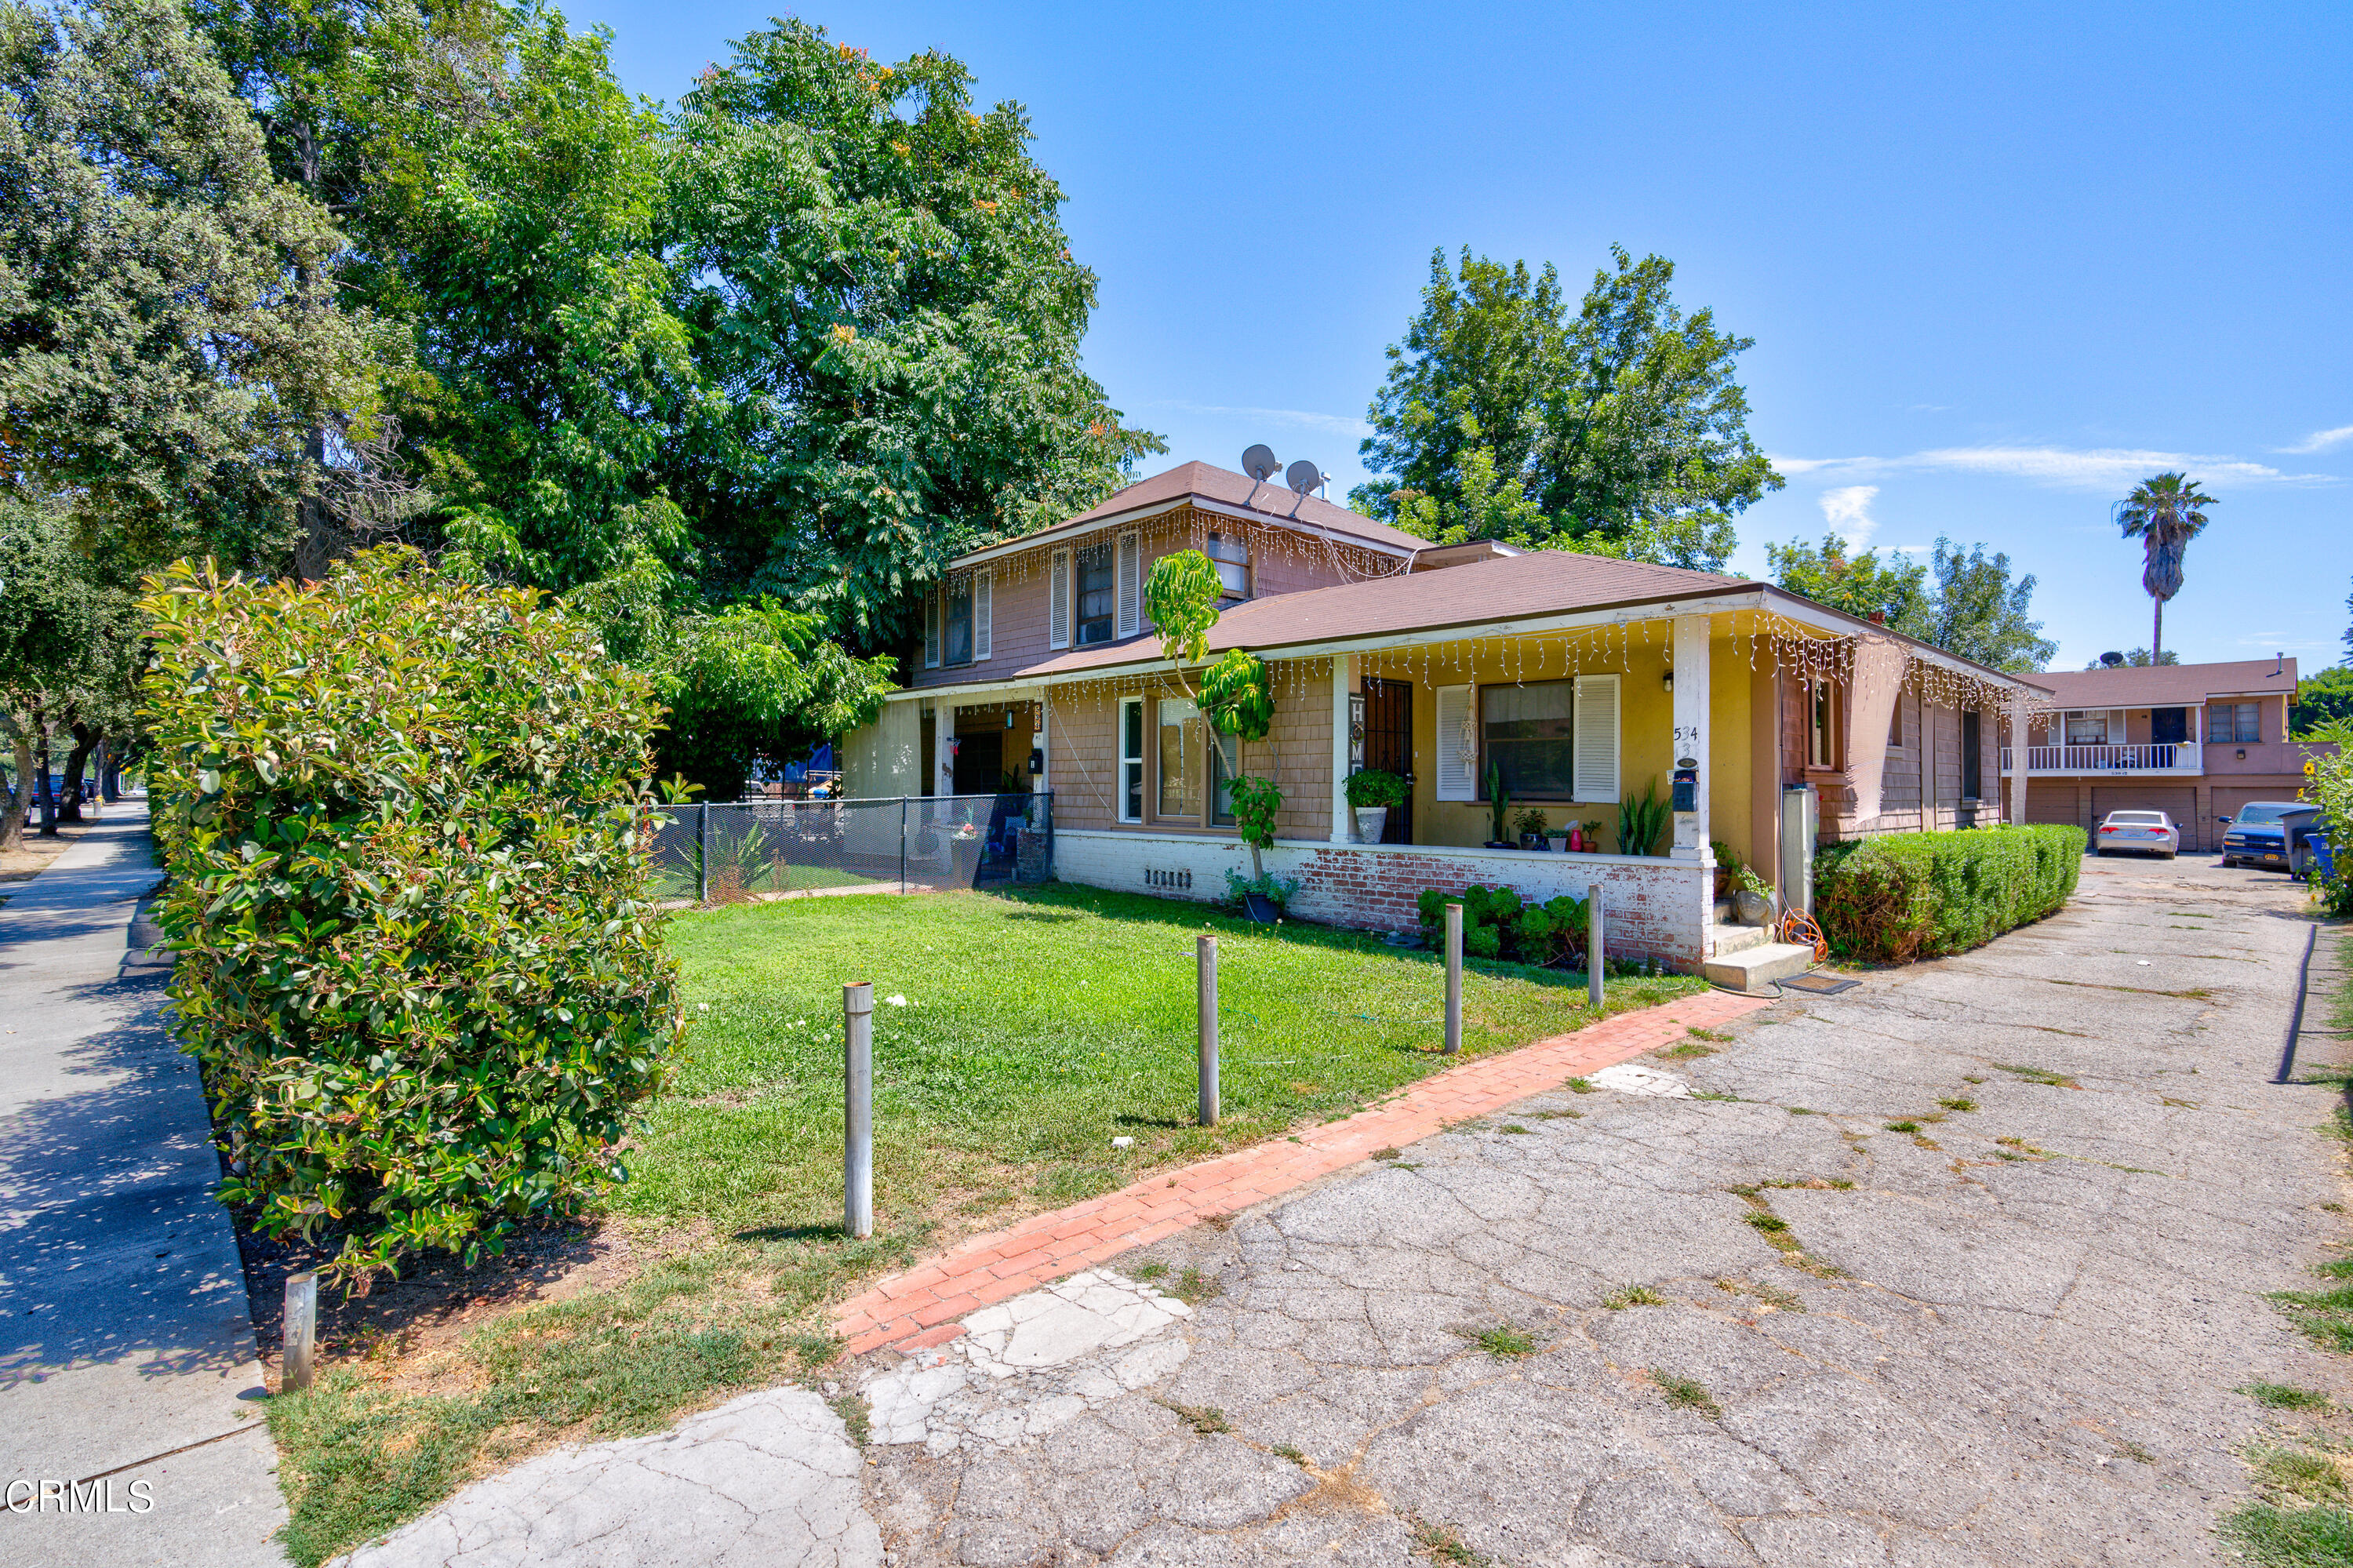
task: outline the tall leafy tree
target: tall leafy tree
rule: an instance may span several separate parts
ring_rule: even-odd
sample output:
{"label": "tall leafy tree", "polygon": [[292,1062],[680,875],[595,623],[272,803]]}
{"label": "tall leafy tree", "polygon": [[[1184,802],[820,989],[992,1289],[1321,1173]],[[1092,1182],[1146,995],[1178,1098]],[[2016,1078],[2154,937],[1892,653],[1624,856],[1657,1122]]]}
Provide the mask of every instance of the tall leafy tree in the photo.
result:
{"label": "tall leafy tree", "polygon": [[[63,499],[0,493],[0,561],[5,561],[5,583],[0,583],[0,734],[11,752],[11,779],[0,791],[0,852],[17,847],[35,781],[47,779],[54,748],[69,735],[81,758],[100,736],[123,736],[130,730],[137,675],[143,663],[143,634],[127,583],[132,574],[119,559],[120,540],[100,540],[96,555],[76,546],[72,510]],[[51,797],[40,800],[43,832],[54,834],[62,803]]]}
{"label": "tall leafy tree", "polygon": [[2031,574],[2013,579],[2006,554],[1988,555],[1982,544],[1965,549],[1940,536],[1925,564],[1868,551],[1854,553],[1833,530],[1818,547],[1800,542],[1766,547],[1770,569],[1779,586],[1826,605],[1868,619],[1982,664],[2015,673],[2042,669],[2056,651],[2056,643],[2041,637],[2042,623],[2028,618],[2036,578]]}
{"label": "tall leafy tree", "polygon": [[[1352,493],[1352,503],[1371,514],[1450,537],[1484,537],[1715,568],[1731,554],[1737,514],[1783,482],[1746,431],[1747,398],[1736,376],[1736,360],[1754,341],[1717,331],[1710,309],[1686,314],[1672,299],[1672,262],[1654,254],[1640,260],[1613,246],[1611,267],[1599,270],[1572,319],[1554,269],[1500,264],[1463,250],[1454,270],[1436,251],[1419,313],[1388,354],[1389,372],[1368,413],[1373,432],[1360,449],[1376,479]],[[1516,489],[1535,514],[1522,524],[1525,508],[1496,488]],[[1516,532],[1494,533],[1500,520],[1512,520]]]}
{"label": "tall leafy tree", "polygon": [[1926,565],[1893,553],[1883,558],[1874,549],[1856,553],[1835,530],[1826,533],[1819,547],[1796,540],[1786,546],[1766,545],[1769,570],[1779,586],[1820,603],[1866,619],[1876,620],[1896,630],[1926,639],[1929,629],[1931,600]]}
{"label": "tall leafy tree", "polygon": [[1155,436],[1128,428],[1080,365],[1079,344],[1095,299],[1096,277],[1072,259],[1060,219],[1061,188],[1032,158],[1027,114],[1012,102],[976,113],[968,70],[938,51],[884,65],[801,21],[786,21],[735,43],[729,61],[705,71],[674,116],[665,238],[676,270],[676,303],[710,394],[667,467],[714,581],[783,597],[871,646],[889,645],[905,631],[911,594],[961,550],[1084,509],[1117,485],[1128,459],[1166,448]]}
{"label": "tall leafy tree", "polygon": [[2162,609],[2183,587],[2186,546],[2208,524],[2205,509],[2217,503],[2182,472],[2164,472],[2139,482],[2126,498],[2116,503],[2111,512],[2126,538],[2141,540],[2145,550],[2144,588],[2153,600],[2152,656],[2162,656]]}
{"label": "tall leafy tree", "polygon": [[1974,545],[1966,550],[1940,536],[1928,563],[1936,584],[1924,640],[1956,654],[1990,667],[2012,673],[2041,671],[2057,651],[2056,642],[2041,637],[2042,622],[2030,619],[2031,599],[2037,582],[2032,573],[2014,577],[2007,553],[1988,554],[1984,544]]}
{"label": "tall leafy tree", "polygon": [[375,399],[368,322],[338,307],[330,268],[343,241],[325,211],[273,172],[260,133],[206,43],[171,0],[107,0],[56,11],[0,0],[0,478],[28,498],[63,501],[85,548],[111,537],[132,561],[157,561],[194,550],[273,570],[290,551],[301,502],[322,483],[311,432],[364,417]]}

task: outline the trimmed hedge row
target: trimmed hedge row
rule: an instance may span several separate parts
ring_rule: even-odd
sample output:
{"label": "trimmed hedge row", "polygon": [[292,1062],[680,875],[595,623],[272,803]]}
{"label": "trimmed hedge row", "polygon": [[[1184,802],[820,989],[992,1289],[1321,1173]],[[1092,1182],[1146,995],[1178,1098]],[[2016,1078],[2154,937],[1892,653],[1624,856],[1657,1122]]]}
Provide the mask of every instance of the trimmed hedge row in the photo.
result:
{"label": "trimmed hedge row", "polygon": [[2046,916],[2063,906],[2077,886],[2087,834],[2076,826],[2036,825],[1943,832],[1899,834],[1840,843],[1820,850],[1815,863],[1815,917],[1836,955],[1866,960],[1902,962],[1972,949],[2007,930]]}
{"label": "trimmed hedge row", "polygon": [[364,551],[318,586],[245,583],[181,563],[150,586],[155,662],[146,688],[155,823],[172,876],[159,916],[177,954],[171,993],[183,1047],[198,1059],[231,1173],[221,1197],[252,1211],[259,1233],[341,1241],[336,1274],[362,1280],[417,1247],[496,1253],[517,1222],[565,1213],[622,1171],[618,1150],[636,1108],[661,1085],[682,1036],[677,975],[647,892],[648,733],[659,714],[643,676],[610,660],[592,631],[528,593],[451,581],[406,548]]}

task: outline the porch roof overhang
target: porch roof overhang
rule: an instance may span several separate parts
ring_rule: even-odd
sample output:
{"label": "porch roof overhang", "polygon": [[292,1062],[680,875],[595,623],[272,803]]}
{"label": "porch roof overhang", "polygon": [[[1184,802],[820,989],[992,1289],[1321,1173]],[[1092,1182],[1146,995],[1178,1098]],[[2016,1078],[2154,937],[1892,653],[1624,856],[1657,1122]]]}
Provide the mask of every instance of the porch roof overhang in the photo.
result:
{"label": "porch roof overhang", "polygon": [[[1209,655],[1239,647],[1270,659],[1296,660],[1442,644],[1468,638],[1523,637],[1688,615],[1746,611],[1765,613],[1830,641],[1864,635],[1898,644],[1912,658],[2042,704],[2051,699],[2050,690],[2015,675],[1983,666],[1867,620],[1824,607],[1768,584],[1663,568],[1651,569],[1694,579],[1685,592],[1643,596],[1572,609],[1441,620],[1382,627],[1343,635],[1314,636],[1314,616],[1282,617],[1308,623],[1308,634],[1286,639],[1281,626],[1266,625],[1267,637],[1250,634],[1293,602],[1331,594],[1356,594],[1377,585],[1360,584],[1252,601],[1222,619],[1208,639]],[[1100,680],[1145,676],[1169,669],[1156,639],[1147,634],[1092,649],[1069,651],[1033,664],[987,678],[908,688],[891,694],[892,700],[969,700],[977,695]],[[1477,567],[1451,568],[1446,577],[1461,577],[1531,558],[1523,556]],[[1383,579],[1384,588],[1430,579]]]}

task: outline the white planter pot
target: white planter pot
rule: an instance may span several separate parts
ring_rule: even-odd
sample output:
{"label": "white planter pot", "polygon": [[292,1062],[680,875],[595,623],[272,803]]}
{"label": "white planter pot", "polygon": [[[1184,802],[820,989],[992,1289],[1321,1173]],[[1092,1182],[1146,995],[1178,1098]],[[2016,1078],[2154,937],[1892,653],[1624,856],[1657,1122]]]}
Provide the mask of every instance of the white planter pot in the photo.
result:
{"label": "white planter pot", "polygon": [[1354,813],[1359,842],[1366,843],[1378,843],[1384,832],[1389,808],[1384,807],[1356,808]]}

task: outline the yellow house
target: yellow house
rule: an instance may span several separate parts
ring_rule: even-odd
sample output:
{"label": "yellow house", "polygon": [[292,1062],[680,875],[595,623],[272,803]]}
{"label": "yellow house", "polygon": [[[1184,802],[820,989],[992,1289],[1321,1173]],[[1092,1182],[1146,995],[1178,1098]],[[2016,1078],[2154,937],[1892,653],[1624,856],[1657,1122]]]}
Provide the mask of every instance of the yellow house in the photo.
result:
{"label": "yellow house", "polygon": [[[1373,929],[1410,928],[1422,889],[1507,885],[1531,898],[1603,888],[1612,957],[1651,958],[1686,969],[1766,938],[1732,922],[1715,886],[1725,852],[1799,906],[1815,839],[2000,821],[1998,728],[2049,695],[2032,683],[1975,664],[1757,581],[1561,551],[1430,544],[1325,502],[1196,462],[1143,481],[1063,524],[959,557],[927,600],[919,669],[874,725],[839,741],[846,795],[939,797],[1026,785],[1051,794],[1053,873],[1065,880],[1176,896],[1223,897],[1228,871],[1249,872],[1229,810],[1234,778],[1271,778],[1284,796],[1269,871],[1300,882],[1291,908],[1308,918]],[[1172,668],[1143,612],[1142,586],[1158,556],[1188,547],[1216,561],[1228,595],[1208,656],[1244,648],[1267,662],[1278,697],[1272,732],[1250,744],[1215,732],[1189,696],[1199,671]],[[1349,775],[1369,768],[1404,778],[1409,791],[1368,842],[1343,793]],[[1648,795],[1673,808],[1654,843],[1620,843],[1620,806]],[[1504,835],[1493,833],[1492,784],[1509,800]],[[1546,836],[1519,838],[1528,813]]]}

